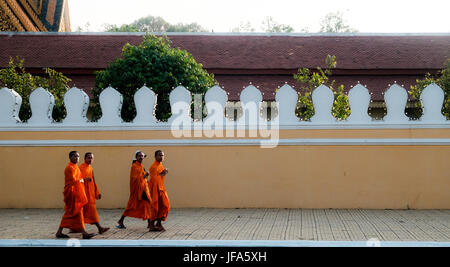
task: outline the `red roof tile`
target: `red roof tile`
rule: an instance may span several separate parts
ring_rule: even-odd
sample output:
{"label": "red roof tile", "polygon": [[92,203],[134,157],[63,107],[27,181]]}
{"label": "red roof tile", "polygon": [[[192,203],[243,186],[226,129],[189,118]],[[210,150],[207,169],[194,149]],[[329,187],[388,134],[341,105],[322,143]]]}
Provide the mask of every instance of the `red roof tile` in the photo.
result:
{"label": "red roof tile", "polygon": [[[450,35],[428,35],[420,36],[410,35],[388,36],[381,35],[367,36],[363,35],[350,36],[334,35],[330,36],[306,35],[208,35],[196,34],[184,35],[177,34],[169,36],[173,43],[173,47],[179,47],[191,53],[197,61],[209,69],[296,69],[301,66],[313,68],[324,65],[324,60],[327,54],[336,55],[339,69],[437,69],[442,68],[446,58],[450,56]],[[0,34],[0,66],[4,66],[10,56],[18,55],[26,59],[26,67],[38,67],[47,66],[55,68],[105,68],[109,62],[120,55],[124,43],[139,44],[143,36],[139,34],[101,34],[97,35],[69,34]]]}
{"label": "red roof tile", "polygon": [[[295,86],[292,76],[299,67],[315,68],[319,66],[324,67],[324,60],[327,54],[336,55],[338,65],[332,78],[346,85],[347,90],[359,81],[374,93],[374,99],[381,100],[383,91],[387,90],[387,85],[397,81],[408,89],[416,78],[421,78],[427,72],[434,72],[443,67],[445,61],[450,55],[450,34],[434,35],[414,35],[410,34],[387,35],[275,35],[255,34],[251,35],[181,34],[169,34],[173,47],[178,47],[186,50],[210,72],[214,73],[217,80],[230,94],[230,100],[239,100],[238,93],[251,82],[260,88],[266,100],[272,100],[274,90],[286,82]],[[143,34],[40,34],[32,33],[16,34],[0,33],[0,67],[5,67],[10,57],[18,56],[25,59],[25,67],[36,68],[50,67],[61,71],[70,76],[78,87],[88,90],[94,85],[94,70],[106,68],[109,62],[120,56],[123,45],[127,42],[136,45],[142,41]]]}

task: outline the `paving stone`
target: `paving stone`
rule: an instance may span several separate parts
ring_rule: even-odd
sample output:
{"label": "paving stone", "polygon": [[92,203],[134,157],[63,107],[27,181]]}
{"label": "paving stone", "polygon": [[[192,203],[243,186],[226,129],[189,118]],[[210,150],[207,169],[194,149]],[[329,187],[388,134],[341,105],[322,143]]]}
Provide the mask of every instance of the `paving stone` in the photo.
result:
{"label": "paving stone", "polygon": [[[115,228],[123,210],[115,209],[99,209],[100,224],[105,227],[110,227],[109,231],[102,235],[97,235],[92,239],[165,240],[311,240],[336,241],[366,241],[373,238],[383,241],[427,241],[450,242],[450,210],[369,210],[291,209],[222,209],[192,208],[190,209],[172,209],[166,222],[162,222],[167,231],[161,232],[148,232],[146,221],[132,218],[126,218],[125,223],[128,229],[119,229]],[[54,239],[63,213],[62,209],[0,209],[0,239]],[[97,228],[92,225],[86,225],[86,230],[93,233],[97,233]],[[81,238],[81,234],[68,234],[72,238]]]}

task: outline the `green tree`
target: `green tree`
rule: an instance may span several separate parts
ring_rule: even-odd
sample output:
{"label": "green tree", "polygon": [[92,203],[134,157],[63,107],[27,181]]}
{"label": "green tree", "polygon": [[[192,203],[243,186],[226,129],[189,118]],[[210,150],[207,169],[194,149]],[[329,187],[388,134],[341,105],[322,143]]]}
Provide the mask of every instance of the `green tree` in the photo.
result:
{"label": "green tree", "polygon": [[124,24],[120,26],[108,24],[104,26],[105,31],[110,32],[147,32],[149,33],[154,32],[158,32],[162,33],[167,32],[207,32],[207,30],[200,25],[196,23],[182,24],[184,23],[171,24],[166,21],[161,17],[157,17],[149,15],[145,17],[140,18],[130,24]]}
{"label": "green tree", "polygon": [[[261,24],[261,25],[260,29],[264,32],[271,33],[287,33],[294,32],[294,28],[292,26],[284,24],[281,24],[277,22],[272,17],[268,16],[270,17],[265,17]],[[242,22],[237,26],[231,29],[231,32],[255,32],[256,30],[251,23],[252,22],[246,21],[248,22]],[[300,31],[302,32],[306,32],[309,31],[305,28]]]}
{"label": "green tree", "polygon": [[241,23],[237,26],[231,29],[231,32],[254,32],[257,30],[252,26],[251,22],[247,21],[248,22],[239,22]]}
{"label": "green tree", "polygon": [[[441,87],[444,92],[445,97],[444,100],[444,104],[442,109],[442,113],[450,120],[450,59],[447,59],[443,69],[438,71],[436,76],[431,75],[430,73],[427,73],[424,79],[417,79],[415,85],[410,86],[410,90],[409,93],[413,99],[418,100],[423,90],[430,84],[434,83]],[[416,108],[422,108],[420,101],[416,101]]]}
{"label": "green tree", "polygon": [[126,121],[132,121],[136,115],[136,110],[134,102],[134,94],[141,87],[145,85],[152,88],[158,96],[156,114],[157,119],[165,121],[171,116],[170,110],[169,95],[173,88],[181,84],[187,88],[190,92],[197,94],[203,94],[216,83],[212,74],[208,74],[203,68],[201,64],[197,63],[191,54],[184,50],[170,47],[170,41],[165,37],[157,37],[148,33],[144,38],[143,42],[137,46],[126,44],[122,50],[122,56],[116,59],[103,71],[97,72],[95,86],[92,92],[94,96],[93,103],[95,104],[93,112],[94,121],[101,117],[101,109],[99,103],[99,96],[102,90],[110,85],[121,93],[123,97],[122,118]]}
{"label": "green tree", "polygon": [[334,102],[331,114],[339,120],[345,120],[350,114],[348,97],[344,92],[344,85],[339,85],[334,89],[335,84],[334,80],[330,82],[328,76],[332,75],[331,69],[335,68],[337,64],[335,56],[327,55],[325,62],[327,67],[324,69],[317,67],[315,71],[312,71],[308,68],[300,68],[294,76],[294,79],[301,84],[298,103],[296,111],[296,115],[304,120],[309,120],[314,114],[314,108],[312,100],[312,93],[314,89],[323,84],[328,86],[333,91],[334,97]]}
{"label": "green tree", "polygon": [[104,28],[106,32],[139,32],[139,30],[137,26],[135,25],[124,24],[120,26],[108,24],[109,25],[105,25]]}
{"label": "green tree", "polygon": [[344,20],[343,15],[340,11],[335,13],[328,13],[321,21],[320,26],[321,24],[320,32],[332,33],[345,32],[349,33],[352,32],[357,32],[359,31],[355,29],[346,24]]}
{"label": "green tree", "polygon": [[283,24],[281,24],[275,21],[274,20],[271,16],[264,18],[262,25],[263,31],[270,33],[289,33],[294,31],[294,28],[289,25]]}
{"label": "green tree", "polygon": [[22,98],[22,104],[19,113],[19,118],[23,121],[27,121],[32,115],[29,101],[29,97],[32,91],[38,87],[42,87],[48,90],[55,97],[55,103],[52,114],[53,118],[56,122],[60,122],[66,115],[66,111],[63,100],[65,94],[69,88],[68,84],[71,80],[63,75],[63,74],[46,67],[45,72],[48,77],[36,76],[26,72],[24,65],[24,60],[19,58],[14,59],[10,58],[8,65],[6,68],[0,70],[0,85],[15,90]]}

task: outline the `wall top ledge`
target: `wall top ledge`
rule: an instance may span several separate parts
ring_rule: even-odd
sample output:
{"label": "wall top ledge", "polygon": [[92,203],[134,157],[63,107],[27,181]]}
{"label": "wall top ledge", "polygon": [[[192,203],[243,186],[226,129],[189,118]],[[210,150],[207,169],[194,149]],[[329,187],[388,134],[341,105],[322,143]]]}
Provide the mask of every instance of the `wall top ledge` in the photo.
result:
{"label": "wall top ledge", "polygon": [[[54,124],[42,126],[34,125],[19,124],[12,126],[0,126],[0,132],[45,131],[52,131],[56,132],[61,131],[144,131],[169,131],[173,128],[167,123],[162,123],[158,125],[144,126],[146,125],[137,125],[130,123],[123,123],[119,125],[110,125],[112,126],[98,125],[95,123],[86,123],[88,124],[78,126],[68,125],[63,126],[63,125]],[[346,122],[340,122],[328,124],[313,124],[306,122],[300,122],[294,125],[282,125],[274,126],[268,125],[267,129],[292,130],[301,130],[318,129],[331,130],[336,129],[340,130],[351,129],[450,129],[450,120],[439,124],[434,123],[412,122],[401,124],[392,124],[380,122],[373,122],[369,124],[353,124]],[[225,129],[246,130],[259,129],[257,126],[239,125],[234,124],[222,127],[205,128],[200,124],[193,123],[191,129],[194,130],[218,130]]]}

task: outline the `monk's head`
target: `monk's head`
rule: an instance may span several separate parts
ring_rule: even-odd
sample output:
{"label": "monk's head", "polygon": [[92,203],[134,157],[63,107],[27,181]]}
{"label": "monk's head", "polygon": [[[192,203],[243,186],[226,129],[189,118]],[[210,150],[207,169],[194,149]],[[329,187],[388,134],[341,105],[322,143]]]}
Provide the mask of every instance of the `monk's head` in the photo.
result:
{"label": "monk's head", "polygon": [[164,157],[165,155],[163,151],[162,150],[159,150],[155,151],[155,160],[159,162],[160,162],[164,161]]}
{"label": "monk's head", "polygon": [[143,160],[146,156],[143,152],[139,151],[137,151],[135,157],[137,162],[142,163]]}
{"label": "monk's head", "polygon": [[94,157],[93,153],[89,152],[87,152],[86,154],[85,152],[84,160],[86,164],[91,165],[93,162],[94,161]]}
{"label": "monk's head", "polygon": [[78,152],[76,151],[71,151],[69,154],[69,158],[71,162],[72,163],[77,164],[79,161],[79,157],[80,157]]}

